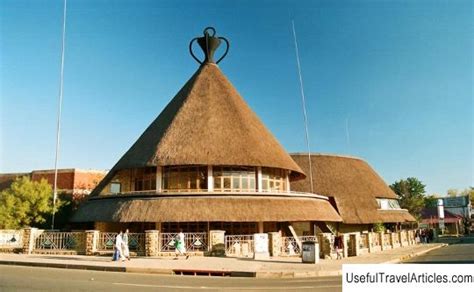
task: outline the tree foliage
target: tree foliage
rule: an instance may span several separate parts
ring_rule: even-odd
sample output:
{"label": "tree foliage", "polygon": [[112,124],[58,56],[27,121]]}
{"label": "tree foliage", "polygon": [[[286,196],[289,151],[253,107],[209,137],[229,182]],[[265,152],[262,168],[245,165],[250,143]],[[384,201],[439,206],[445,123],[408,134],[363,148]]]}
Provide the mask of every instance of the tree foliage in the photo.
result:
{"label": "tree foliage", "polygon": [[433,194],[425,196],[424,201],[424,207],[429,208],[437,207],[438,199],[442,196],[440,196],[436,194]]}
{"label": "tree foliage", "polygon": [[[44,178],[39,182],[31,181],[27,176],[17,178],[10,187],[0,192],[0,228],[9,229],[15,229],[27,226],[39,226],[46,222],[46,217],[52,216],[53,210],[53,202],[52,189],[49,183]],[[57,199],[56,204],[56,209],[60,208],[64,203]]]}
{"label": "tree foliage", "polygon": [[399,196],[399,202],[401,207],[406,209],[414,216],[418,219],[422,218],[421,217],[421,212],[425,205],[425,186],[419,179],[412,177],[405,179],[407,180],[402,179],[394,183],[389,187]]}

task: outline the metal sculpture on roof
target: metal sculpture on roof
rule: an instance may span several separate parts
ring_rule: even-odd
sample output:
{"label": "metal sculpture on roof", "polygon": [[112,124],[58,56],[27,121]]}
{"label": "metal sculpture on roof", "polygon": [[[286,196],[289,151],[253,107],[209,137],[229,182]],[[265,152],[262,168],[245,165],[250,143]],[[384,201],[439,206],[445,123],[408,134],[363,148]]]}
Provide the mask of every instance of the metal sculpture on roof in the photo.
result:
{"label": "metal sculpture on roof", "polygon": [[[203,30],[204,37],[197,37],[191,40],[189,46],[189,50],[192,57],[200,64],[209,63],[213,63],[217,64],[227,55],[229,48],[229,42],[226,38],[222,37],[216,37],[216,30],[212,27],[208,27]],[[197,40],[199,45],[203,51],[205,57],[204,61],[200,61],[194,54],[192,48],[193,42]],[[215,63],[214,58],[214,54],[220,45],[221,43],[221,39],[227,44],[226,49],[223,55]],[[208,33],[211,32],[212,34]]]}

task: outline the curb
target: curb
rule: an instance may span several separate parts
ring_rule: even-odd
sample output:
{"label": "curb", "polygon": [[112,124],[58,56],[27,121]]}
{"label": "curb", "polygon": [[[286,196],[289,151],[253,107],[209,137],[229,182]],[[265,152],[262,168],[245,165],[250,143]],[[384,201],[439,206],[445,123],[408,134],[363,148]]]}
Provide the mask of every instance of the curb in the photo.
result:
{"label": "curb", "polygon": [[4,265],[27,266],[34,267],[57,268],[68,269],[91,270],[97,271],[118,272],[126,272],[126,267],[110,267],[90,265],[71,264],[53,263],[32,262],[16,261],[8,261],[0,260],[0,265]]}
{"label": "curb", "polygon": [[408,259],[422,255],[429,252],[443,247],[448,246],[448,244],[444,243],[439,245],[417,252],[402,256],[397,259],[392,260],[381,263],[382,264],[396,264],[404,261]]}
{"label": "curb", "polygon": [[[4,260],[0,260],[0,265],[11,265],[37,267],[54,268],[71,269],[114,272],[139,273],[145,274],[168,275],[174,275],[176,276],[185,275],[192,272],[201,274],[205,272],[210,276],[212,275],[225,274],[225,276],[236,277],[269,278],[298,278],[319,277],[342,276],[342,269],[337,270],[317,271],[299,271],[295,272],[281,271],[257,271],[253,272],[245,271],[216,271],[210,270],[202,271],[171,269],[141,268],[143,267],[125,267],[103,266],[94,265],[72,264],[57,263],[37,262],[20,261]],[[382,264],[396,264],[411,258],[422,255],[436,249],[448,246],[448,244],[445,243],[423,250],[399,257],[399,258],[379,263]]]}

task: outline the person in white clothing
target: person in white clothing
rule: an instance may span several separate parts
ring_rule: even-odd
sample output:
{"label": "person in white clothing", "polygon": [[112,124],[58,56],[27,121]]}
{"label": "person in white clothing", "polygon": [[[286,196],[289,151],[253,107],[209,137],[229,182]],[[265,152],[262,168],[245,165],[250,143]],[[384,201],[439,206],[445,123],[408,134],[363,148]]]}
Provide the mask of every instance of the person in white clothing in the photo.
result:
{"label": "person in white clothing", "polygon": [[175,248],[176,259],[178,256],[179,255],[185,255],[187,260],[189,257],[190,256],[186,253],[185,240],[185,236],[182,229],[180,229],[180,231],[177,236],[175,240],[176,240],[175,246],[176,250]]}
{"label": "person in white clothing", "polygon": [[128,237],[129,233],[129,229],[126,229],[126,230],[122,237],[122,249],[124,257],[130,260],[129,245],[129,241]]}
{"label": "person in white clothing", "polygon": [[119,258],[123,261],[125,261],[125,259],[123,251],[123,233],[121,230],[120,233],[116,236],[115,241],[115,250],[117,251],[118,255]]}

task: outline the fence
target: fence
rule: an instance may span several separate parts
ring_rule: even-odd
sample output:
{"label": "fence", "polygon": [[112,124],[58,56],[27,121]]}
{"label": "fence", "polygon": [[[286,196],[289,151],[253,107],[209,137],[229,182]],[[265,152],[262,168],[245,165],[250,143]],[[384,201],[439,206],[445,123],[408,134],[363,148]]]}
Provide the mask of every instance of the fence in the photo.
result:
{"label": "fence", "polygon": [[227,256],[244,257],[253,257],[254,246],[253,235],[230,235],[225,237],[225,251]]}
{"label": "fence", "polygon": [[362,233],[360,236],[360,240],[359,245],[360,249],[364,249],[369,248],[369,234],[365,233]]}
{"label": "fence", "polygon": [[[128,246],[130,251],[133,251],[139,254],[144,254],[145,250],[145,237],[144,233],[128,233]],[[112,251],[114,248],[115,240],[118,233],[114,233],[100,232],[99,235],[99,239],[97,249],[100,251]]]}
{"label": "fence", "polygon": [[[194,251],[208,251],[208,244],[207,233],[202,232],[200,233],[184,233],[184,238],[186,251],[196,252]],[[175,252],[175,246],[178,235],[178,233],[161,233],[160,236],[161,249],[159,250],[162,252]]]}
{"label": "fence", "polygon": [[44,231],[36,237],[34,246],[34,250],[74,250],[80,253],[85,253],[85,232],[64,232],[48,231]]}
{"label": "fence", "polygon": [[372,233],[372,237],[373,247],[376,247],[381,246],[381,240],[380,242],[381,236],[380,238],[380,233]]}
{"label": "fence", "polygon": [[[291,256],[297,256],[301,255],[301,250],[295,238],[293,237],[282,237],[282,241],[281,252],[282,255]],[[316,242],[317,240],[316,236],[301,236],[297,238],[299,239],[301,243],[308,241]]]}
{"label": "fence", "polygon": [[106,251],[110,250],[111,251],[114,249],[115,239],[117,235],[117,233],[112,233],[100,232],[99,235],[99,239],[97,247],[97,250],[102,251]]}
{"label": "fence", "polygon": [[383,238],[383,246],[390,246],[391,242],[390,244],[391,241],[390,239],[391,237],[391,233],[384,233],[383,236],[384,240]]}
{"label": "fence", "polygon": [[0,230],[0,249],[11,249],[20,248],[22,247],[23,231],[24,230]]}

